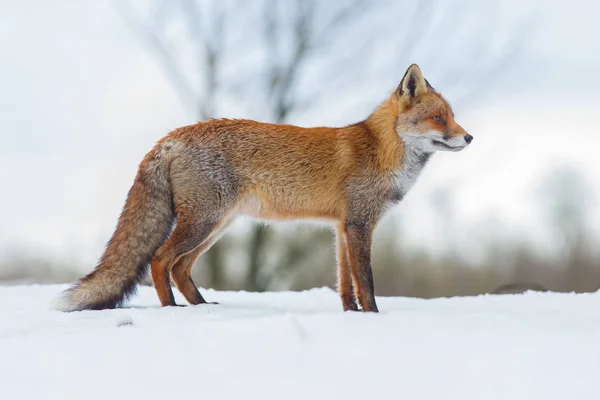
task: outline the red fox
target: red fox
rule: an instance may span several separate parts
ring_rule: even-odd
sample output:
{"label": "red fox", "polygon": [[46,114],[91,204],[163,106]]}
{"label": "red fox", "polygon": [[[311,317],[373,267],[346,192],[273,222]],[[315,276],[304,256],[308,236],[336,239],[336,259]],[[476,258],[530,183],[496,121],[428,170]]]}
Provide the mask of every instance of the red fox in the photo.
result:
{"label": "red fox", "polygon": [[150,266],[153,282],[162,306],[176,306],[169,277],[188,302],[195,305],[206,303],[191,278],[192,267],[197,258],[214,244],[237,216],[244,215],[266,220],[316,219],[329,221],[335,229],[339,293],[344,310],[377,312],[371,264],[371,242],[374,229],[387,208],[403,199],[435,151],[460,151],[474,139],[455,121],[451,106],[424,78],[418,65],[414,64],[408,68],[398,88],[366,120],[341,128],[320,127],[308,128],[243,120],[215,119],[176,129],[160,140],[142,161],[119,219],[116,229],[95,269],[63,294],[57,308],[64,311],[108,309],[118,307],[132,294]]}

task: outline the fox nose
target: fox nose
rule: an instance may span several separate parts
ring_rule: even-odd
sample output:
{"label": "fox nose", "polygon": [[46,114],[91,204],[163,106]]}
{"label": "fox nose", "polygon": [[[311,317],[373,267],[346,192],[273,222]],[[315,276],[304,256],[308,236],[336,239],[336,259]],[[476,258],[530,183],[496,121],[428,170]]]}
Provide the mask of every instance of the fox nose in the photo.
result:
{"label": "fox nose", "polygon": [[469,144],[470,144],[473,139],[473,136],[469,134],[466,134],[464,137],[464,138],[468,145]]}

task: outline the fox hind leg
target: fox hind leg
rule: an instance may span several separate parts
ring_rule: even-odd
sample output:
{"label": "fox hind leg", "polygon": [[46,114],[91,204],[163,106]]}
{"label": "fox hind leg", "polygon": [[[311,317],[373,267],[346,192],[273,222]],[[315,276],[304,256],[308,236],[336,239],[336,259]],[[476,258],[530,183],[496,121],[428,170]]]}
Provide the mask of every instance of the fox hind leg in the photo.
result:
{"label": "fox hind leg", "polygon": [[193,251],[181,257],[173,267],[171,273],[171,277],[176,286],[190,304],[194,305],[207,303],[206,301],[197,288],[191,277],[191,272],[194,264],[201,253],[202,244]]}
{"label": "fox hind leg", "polygon": [[204,304],[219,304],[214,302],[208,303],[200,293],[191,277],[192,269],[198,257],[210,248],[219,238],[229,224],[228,222],[219,227],[215,228],[209,236],[197,247],[191,252],[181,257],[173,267],[171,272],[171,276],[176,286],[188,302],[193,305]]}
{"label": "fox hind leg", "polygon": [[[219,231],[227,225],[228,215],[238,200],[240,189],[237,177],[224,155],[214,149],[202,148],[188,148],[185,144],[174,141],[169,151],[174,154],[170,165],[169,174],[173,195],[174,208],[177,214],[177,224],[170,238],[158,249],[153,258],[151,266],[152,275],[160,302],[164,306],[175,304],[169,280],[170,274],[175,283],[187,300],[194,304],[205,302],[191,279],[191,271],[194,262],[199,255],[210,247],[219,236]],[[175,268],[180,260],[180,264]]]}
{"label": "fox hind leg", "polygon": [[[194,250],[208,238],[218,224],[218,221],[202,220],[194,218],[184,217],[179,214],[177,226],[168,240],[157,251],[152,259],[151,270],[153,282],[162,306],[174,306],[176,305],[170,284],[169,275],[173,267],[181,258]],[[188,258],[186,264],[190,263]]]}

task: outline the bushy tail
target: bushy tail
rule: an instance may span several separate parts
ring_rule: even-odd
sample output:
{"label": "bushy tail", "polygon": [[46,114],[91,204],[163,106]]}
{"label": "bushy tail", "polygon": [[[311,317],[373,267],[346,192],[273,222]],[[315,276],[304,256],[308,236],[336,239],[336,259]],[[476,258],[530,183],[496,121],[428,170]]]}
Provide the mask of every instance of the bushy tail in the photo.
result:
{"label": "bushy tail", "polygon": [[129,192],[115,232],[109,242],[103,255],[95,269],[76,284],[64,292],[62,297],[57,301],[56,308],[62,311],[94,310],[115,308],[125,302],[129,296],[135,293],[137,284],[145,277],[150,262],[154,253],[167,239],[175,219],[172,196],[166,163],[158,153],[153,151],[149,153],[141,164],[134,183]]}

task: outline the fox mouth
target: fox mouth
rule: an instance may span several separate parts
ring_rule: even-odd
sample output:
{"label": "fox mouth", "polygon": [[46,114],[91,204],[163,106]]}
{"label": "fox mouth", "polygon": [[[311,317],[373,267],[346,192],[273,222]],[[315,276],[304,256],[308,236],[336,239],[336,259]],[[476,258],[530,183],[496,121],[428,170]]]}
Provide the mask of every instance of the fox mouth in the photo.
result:
{"label": "fox mouth", "polygon": [[463,149],[465,147],[461,146],[451,146],[444,142],[437,140],[433,139],[432,142],[434,146],[435,147],[441,150],[450,151],[459,151]]}

